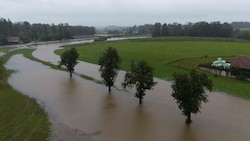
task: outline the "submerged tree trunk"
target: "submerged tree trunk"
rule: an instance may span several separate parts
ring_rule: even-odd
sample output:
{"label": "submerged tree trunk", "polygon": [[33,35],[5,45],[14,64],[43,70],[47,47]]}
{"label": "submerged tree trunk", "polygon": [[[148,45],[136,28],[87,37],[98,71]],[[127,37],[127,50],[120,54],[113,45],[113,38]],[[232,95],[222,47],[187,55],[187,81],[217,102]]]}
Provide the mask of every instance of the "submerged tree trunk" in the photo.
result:
{"label": "submerged tree trunk", "polygon": [[72,71],[70,69],[70,77],[72,77]]}
{"label": "submerged tree trunk", "polygon": [[139,98],[139,104],[142,104],[142,98]]}
{"label": "submerged tree trunk", "polygon": [[109,86],[109,92],[111,92],[111,86],[109,84],[108,88]]}
{"label": "submerged tree trunk", "polygon": [[191,113],[190,111],[187,115],[186,124],[191,124],[192,120],[191,119]]}

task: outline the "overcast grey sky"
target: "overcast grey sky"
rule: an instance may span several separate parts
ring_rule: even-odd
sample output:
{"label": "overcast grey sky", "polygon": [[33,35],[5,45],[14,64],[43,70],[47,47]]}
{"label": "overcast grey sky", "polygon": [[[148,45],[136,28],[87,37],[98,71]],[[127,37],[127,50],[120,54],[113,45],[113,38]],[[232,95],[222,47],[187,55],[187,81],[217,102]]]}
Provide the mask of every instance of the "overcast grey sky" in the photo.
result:
{"label": "overcast grey sky", "polygon": [[212,22],[213,21],[229,22],[236,21],[250,21],[250,0],[0,0],[0,17],[8,19],[8,18],[13,22],[24,21],[28,21],[31,23],[46,23],[50,24],[67,23],[71,25],[106,26],[109,25],[132,26],[130,25],[153,24],[156,22],[167,23],[171,23],[175,22],[182,23],[204,21]]}

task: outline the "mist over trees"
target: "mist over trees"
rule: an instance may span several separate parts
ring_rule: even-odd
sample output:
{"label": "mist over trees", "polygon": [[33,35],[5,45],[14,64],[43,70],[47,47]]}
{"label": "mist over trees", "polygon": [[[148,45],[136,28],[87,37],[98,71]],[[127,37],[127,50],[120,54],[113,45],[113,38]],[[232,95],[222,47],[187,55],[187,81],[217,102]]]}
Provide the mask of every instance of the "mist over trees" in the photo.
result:
{"label": "mist over trees", "polygon": [[232,22],[231,25],[233,28],[250,28],[250,22]]}
{"label": "mist over trees", "polygon": [[211,23],[205,22],[198,22],[196,23],[189,23],[185,24],[175,23],[168,23],[170,24],[164,23],[165,24],[157,23],[153,24],[155,25],[149,24],[142,25],[136,26],[137,25],[130,27],[117,27],[113,26],[112,28],[106,29],[107,33],[115,36],[124,35],[146,35],[146,34],[154,36],[152,37],[173,36],[183,36],[204,37],[216,37],[227,38],[236,37],[232,35],[234,30],[232,26],[228,23],[212,22]]}
{"label": "mist over trees", "polygon": [[130,27],[114,26],[109,26],[104,29],[104,33],[105,32],[110,35],[114,36],[131,35],[142,35],[151,34],[151,32],[153,25],[149,24],[144,24],[146,25],[138,25],[140,26],[135,25]]}
{"label": "mist over trees", "polygon": [[[181,24],[179,23],[159,23],[151,24],[137,25],[129,27],[115,26],[109,26],[104,29],[104,33],[108,34],[112,36],[137,35],[152,35],[153,37],[172,36],[182,36],[205,37],[234,38],[248,40],[250,40],[250,22],[237,22],[229,23],[211,22],[209,23],[204,21],[202,22]],[[66,23],[57,24],[49,24],[37,23],[31,24],[27,21],[14,23],[9,19],[0,18],[0,44],[8,44],[8,40],[7,37],[13,36],[17,36],[25,43],[32,41],[46,41],[57,40],[70,39],[77,35],[94,35],[96,32],[96,28],[91,26],[72,26]],[[100,33],[103,34],[103,32]]]}
{"label": "mist over trees", "polygon": [[159,23],[155,23],[152,29],[152,35],[153,37],[166,36],[185,36],[204,37],[221,37],[225,38],[232,37],[233,31],[233,29],[231,25],[227,23],[213,22],[209,23],[205,22],[198,22],[196,23],[190,23],[183,25],[178,23],[168,24],[164,23],[164,24]]}
{"label": "mist over trees", "polygon": [[129,34],[140,35],[150,34],[154,37],[158,37],[177,36],[181,36],[202,37],[209,37],[230,38],[234,38],[239,39],[250,40],[250,22],[234,22],[230,24],[226,22],[225,23],[215,22],[207,23],[209,22],[198,22],[196,23],[189,23],[185,24],[173,23],[168,24],[166,23],[163,24],[159,23],[155,23],[154,25],[146,24],[142,26],[135,26],[131,27],[126,30],[125,34]]}
{"label": "mist over trees", "polygon": [[234,22],[231,24],[234,29],[235,27],[234,34],[234,38],[242,39],[246,40],[250,40],[250,22]]}
{"label": "mist over trees", "polygon": [[71,26],[67,23],[55,25],[56,24],[46,24],[38,23],[30,24],[30,23],[26,21],[22,22],[18,22],[14,23],[10,20],[3,19],[5,18],[0,18],[0,44],[7,44],[8,42],[7,37],[12,36],[19,36],[22,41],[26,43],[27,42],[38,40],[44,41],[57,40],[70,39],[74,37],[72,36],[79,35],[94,35],[96,31],[94,27],[82,26]]}

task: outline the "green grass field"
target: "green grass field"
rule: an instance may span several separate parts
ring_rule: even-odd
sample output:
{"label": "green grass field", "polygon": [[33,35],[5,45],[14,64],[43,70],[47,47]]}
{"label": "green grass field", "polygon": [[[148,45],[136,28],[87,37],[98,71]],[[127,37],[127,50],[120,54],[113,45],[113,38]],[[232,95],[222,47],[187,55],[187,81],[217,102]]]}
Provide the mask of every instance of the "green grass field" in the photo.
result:
{"label": "green grass field", "polygon": [[[35,100],[28,97],[18,92],[11,87],[7,82],[8,76],[12,72],[5,70],[5,75],[1,73],[2,78],[0,81],[0,119],[0,141],[19,141],[23,140],[32,141],[41,141],[48,140],[50,129],[50,124],[47,116],[43,109],[37,104]],[[25,54],[31,54],[33,50],[27,49],[22,49],[24,50],[19,50],[9,53],[1,58],[4,63],[13,55],[18,53]]]}
{"label": "green grass field", "polygon": [[[119,54],[122,59],[122,65],[121,69],[125,70],[129,70],[131,60],[138,61],[142,59],[147,61],[154,69],[154,75],[159,78],[170,80],[172,79],[172,74],[176,72],[181,73],[188,73],[190,69],[198,68],[198,64],[203,63],[211,62],[218,57],[226,58],[231,60],[236,56],[242,54],[246,55],[250,55],[250,43],[244,42],[233,42],[229,39],[223,39],[199,38],[192,38],[188,41],[189,38],[165,38],[153,39],[146,39],[132,40],[112,42],[105,42],[89,44],[68,46],[63,50],[57,50],[56,53],[60,54],[66,50],[67,50],[67,47],[75,47],[80,54],[79,59],[85,61],[93,63],[97,63],[100,55],[103,52],[109,47],[113,47],[117,49]],[[250,83],[222,77],[215,77],[211,74],[208,74],[214,83],[215,89],[239,96],[250,100]]]}
{"label": "green grass field", "polygon": [[1,47],[0,50],[0,52],[4,51],[2,52],[7,51],[15,48],[17,47]]}
{"label": "green grass field", "polygon": [[250,29],[250,28],[240,28],[240,30],[245,31],[249,31]]}

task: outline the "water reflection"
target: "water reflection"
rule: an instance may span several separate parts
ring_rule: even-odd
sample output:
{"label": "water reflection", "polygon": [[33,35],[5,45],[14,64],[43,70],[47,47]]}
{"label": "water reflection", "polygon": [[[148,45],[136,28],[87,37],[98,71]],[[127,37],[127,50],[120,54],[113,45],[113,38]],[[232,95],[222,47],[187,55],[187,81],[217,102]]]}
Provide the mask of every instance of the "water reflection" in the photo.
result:
{"label": "water reflection", "polygon": [[[194,121],[191,126],[185,126],[185,117],[181,113],[176,104],[171,96],[171,83],[157,79],[158,84],[153,91],[148,92],[145,97],[143,105],[138,105],[138,99],[134,97],[133,91],[132,93],[112,88],[112,93],[108,93],[106,87],[83,79],[75,75],[71,79],[67,72],[56,71],[39,63],[31,61],[19,55],[14,55],[8,62],[6,68],[18,70],[19,71],[9,78],[9,83],[16,89],[31,97],[35,98],[45,108],[52,120],[54,135],[52,139],[57,140],[85,140],[108,141],[164,141],[168,140],[173,141],[210,141],[214,140],[225,141],[250,141],[249,133],[250,129],[250,102],[245,100],[219,93],[210,93],[208,98],[209,102],[202,107],[202,113],[192,117]],[[122,77],[117,79],[122,82]]]}
{"label": "water reflection", "polygon": [[69,81],[65,82],[64,85],[66,95],[70,95],[69,96],[72,94],[76,93],[76,88],[77,90],[78,85],[75,79],[71,77],[69,77]]}
{"label": "water reflection", "polygon": [[111,92],[107,92],[109,93],[105,94],[103,102],[104,102],[103,105],[105,112],[112,112],[112,110],[116,108],[116,105],[114,97],[112,93]]}
{"label": "water reflection", "polygon": [[192,129],[191,125],[183,125],[183,127],[182,131],[180,135],[180,140],[185,141],[197,141],[194,136],[192,132],[193,132]]}

